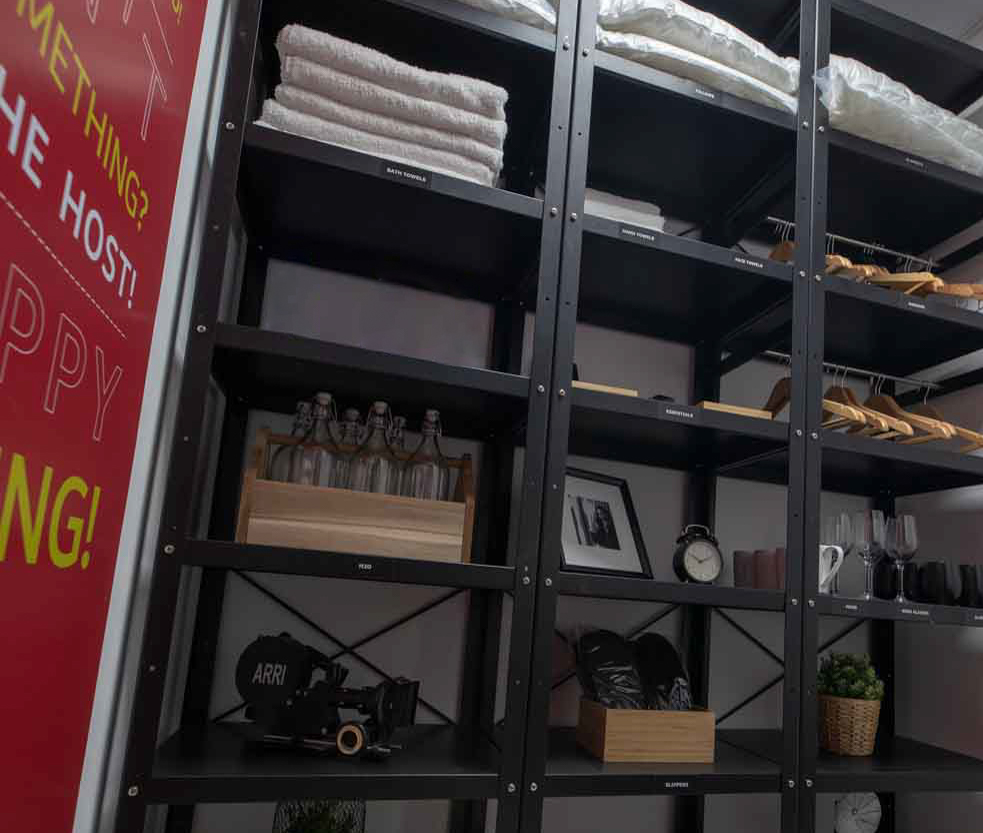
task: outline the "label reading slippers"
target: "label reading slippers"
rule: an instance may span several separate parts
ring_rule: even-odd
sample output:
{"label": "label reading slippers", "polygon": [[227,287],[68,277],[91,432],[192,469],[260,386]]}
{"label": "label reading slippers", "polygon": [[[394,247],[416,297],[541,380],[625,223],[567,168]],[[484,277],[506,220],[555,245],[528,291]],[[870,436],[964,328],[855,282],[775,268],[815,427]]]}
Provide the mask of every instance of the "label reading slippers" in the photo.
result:
{"label": "label reading slippers", "polygon": [[397,164],[392,162],[382,161],[380,165],[380,174],[386,178],[429,189],[431,185],[431,172],[426,170]]}

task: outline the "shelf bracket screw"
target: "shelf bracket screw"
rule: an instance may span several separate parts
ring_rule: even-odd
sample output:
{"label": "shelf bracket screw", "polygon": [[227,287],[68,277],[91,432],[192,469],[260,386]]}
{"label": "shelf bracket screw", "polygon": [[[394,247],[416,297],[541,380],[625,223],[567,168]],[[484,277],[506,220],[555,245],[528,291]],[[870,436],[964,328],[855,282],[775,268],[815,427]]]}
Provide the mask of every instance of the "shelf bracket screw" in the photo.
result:
{"label": "shelf bracket screw", "polygon": [[807,129],[810,127],[810,123],[807,121],[803,121],[802,125],[803,129]]}
{"label": "shelf bracket screw", "polygon": [[529,585],[531,581],[529,576],[524,576],[522,580],[523,585],[529,586],[527,585]]}
{"label": "shelf bracket screw", "polygon": [[811,435],[810,435],[813,440],[818,440],[818,433],[816,432],[812,432]]}
{"label": "shelf bracket screw", "polygon": [[547,587],[551,587],[553,583],[551,578],[546,578],[545,581],[545,586]]}
{"label": "shelf bracket screw", "polygon": [[803,432],[802,429],[796,429],[796,436],[801,437],[803,436]]}
{"label": "shelf bracket screw", "polygon": [[816,603],[814,599],[809,599],[808,601],[808,605],[810,608],[814,608]]}
{"label": "shelf bracket screw", "polygon": [[207,332],[207,327],[204,325],[197,325],[196,328],[196,332],[200,334],[203,334]]}
{"label": "shelf bracket screw", "polygon": [[232,131],[236,129],[236,125],[235,123],[231,121],[227,121],[224,126],[227,131]]}
{"label": "shelf bracket screw", "polygon": [[820,125],[818,128],[818,132],[821,133],[825,133],[825,126]]}
{"label": "shelf bracket screw", "polygon": [[570,49],[570,44],[569,37],[565,37],[563,40],[562,45],[562,49],[565,51]]}
{"label": "shelf bracket screw", "polygon": [[152,664],[148,666],[148,672],[152,674],[156,673],[157,669],[156,665]]}
{"label": "shelf bracket screw", "polygon": [[794,789],[795,785],[795,781],[791,779],[787,780],[787,785],[790,789]]}
{"label": "shelf bracket screw", "polygon": [[554,217],[558,216],[558,208],[556,207],[551,207],[550,210],[550,215]]}
{"label": "shelf bracket screw", "polygon": [[510,782],[507,786],[507,789],[508,793],[513,794],[516,792],[516,787],[515,783]]}
{"label": "shelf bracket screw", "polygon": [[801,278],[805,278],[807,276],[805,270],[801,270],[799,271],[799,275]]}
{"label": "shelf bracket screw", "polygon": [[529,787],[530,791],[534,793],[538,791],[538,784],[535,782],[531,782]]}
{"label": "shelf bracket screw", "polygon": [[812,780],[807,778],[804,783],[807,788],[812,788],[813,784]]}
{"label": "shelf bracket screw", "polygon": [[127,794],[131,798],[139,795],[139,788],[136,785],[128,787]]}
{"label": "shelf bracket screw", "polygon": [[174,554],[175,548],[173,544],[166,544],[163,549],[164,553],[168,555]]}
{"label": "shelf bracket screw", "polygon": [[545,393],[545,386],[541,384],[540,383],[537,387],[537,391],[540,395]]}
{"label": "shelf bracket screw", "polygon": [[821,274],[817,274],[814,276],[816,282],[821,282],[822,280],[822,276]]}
{"label": "shelf bracket screw", "polygon": [[589,54],[589,49],[585,47],[582,51],[582,57],[586,58]]}
{"label": "shelf bracket screw", "polygon": [[570,218],[571,222],[576,222],[578,218],[578,214],[574,212],[575,213],[571,213]]}
{"label": "shelf bracket screw", "polygon": [[791,600],[791,603],[793,607],[798,606],[799,602],[797,598],[793,597]]}
{"label": "shelf bracket screw", "polygon": [[558,396],[563,399],[566,395],[565,389],[561,388],[558,392]]}

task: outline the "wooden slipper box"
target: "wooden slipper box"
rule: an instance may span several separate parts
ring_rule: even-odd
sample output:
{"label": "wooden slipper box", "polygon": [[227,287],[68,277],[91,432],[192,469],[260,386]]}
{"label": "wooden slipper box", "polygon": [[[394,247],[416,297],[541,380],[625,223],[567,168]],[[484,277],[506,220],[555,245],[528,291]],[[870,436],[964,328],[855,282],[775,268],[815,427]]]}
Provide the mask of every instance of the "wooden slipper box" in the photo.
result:
{"label": "wooden slipper box", "polygon": [[672,711],[611,709],[593,701],[581,699],[577,736],[578,744],[595,757],[610,763],[713,763],[715,751],[715,714],[709,710]]}
{"label": "wooden slipper box", "polygon": [[271,434],[268,429],[262,429],[244,477],[239,508],[236,536],[236,542],[329,551],[342,553],[419,559],[461,563],[470,561],[475,504],[471,460],[469,456],[447,461],[457,473],[453,500],[433,501],[274,481],[265,478],[269,456],[280,446],[297,444],[296,438]]}

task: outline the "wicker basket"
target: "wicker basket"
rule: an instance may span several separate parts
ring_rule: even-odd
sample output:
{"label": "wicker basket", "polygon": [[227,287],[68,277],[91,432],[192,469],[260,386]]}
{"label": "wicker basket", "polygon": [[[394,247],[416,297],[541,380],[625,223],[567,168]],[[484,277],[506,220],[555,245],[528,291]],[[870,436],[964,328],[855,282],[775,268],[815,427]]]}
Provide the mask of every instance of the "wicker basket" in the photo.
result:
{"label": "wicker basket", "polygon": [[822,748],[834,754],[850,756],[868,756],[873,754],[881,707],[881,702],[877,701],[843,698],[825,695],[820,695],[820,744]]}

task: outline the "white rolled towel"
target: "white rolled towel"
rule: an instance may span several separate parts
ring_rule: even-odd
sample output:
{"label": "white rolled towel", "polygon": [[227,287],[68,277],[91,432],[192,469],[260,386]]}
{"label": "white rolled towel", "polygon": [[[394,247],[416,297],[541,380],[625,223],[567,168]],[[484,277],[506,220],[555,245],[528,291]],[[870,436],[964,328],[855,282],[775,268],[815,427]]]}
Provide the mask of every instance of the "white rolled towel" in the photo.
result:
{"label": "white rolled towel", "polygon": [[304,58],[415,97],[430,101],[440,102],[498,120],[504,120],[508,92],[502,88],[485,81],[468,77],[424,70],[402,62],[376,50],[297,24],[287,24],[277,36],[277,47],[282,60],[291,56]]}
{"label": "white rolled towel", "polygon": [[339,124],[288,108],[269,98],[264,103],[259,124],[286,132],[344,147],[412,166],[417,166],[492,187],[497,177],[496,172],[487,166],[458,154],[438,150],[411,142],[378,135],[352,127]]}
{"label": "white rolled towel", "polygon": [[456,153],[485,165],[497,173],[502,169],[503,152],[485,144],[466,137],[354,108],[309,91],[285,84],[279,84],[275,91],[275,99],[284,106],[296,111],[321,118],[333,123],[359,129],[373,134],[411,142],[438,150]]}
{"label": "white rolled towel", "polygon": [[287,57],[282,61],[281,80],[286,84],[309,91],[357,109],[468,137],[499,151],[503,150],[507,129],[507,122],[490,118],[456,107],[406,94],[350,74],[303,58]]}

